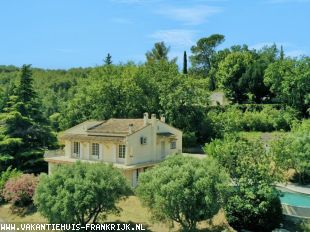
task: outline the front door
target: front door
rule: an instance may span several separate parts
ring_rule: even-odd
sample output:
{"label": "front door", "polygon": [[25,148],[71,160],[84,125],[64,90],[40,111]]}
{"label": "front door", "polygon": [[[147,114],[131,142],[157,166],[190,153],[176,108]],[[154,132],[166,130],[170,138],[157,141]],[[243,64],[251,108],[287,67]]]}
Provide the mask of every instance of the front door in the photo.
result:
{"label": "front door", "polygon": [[165,141],[161,141],[161,158],[165,158]]}

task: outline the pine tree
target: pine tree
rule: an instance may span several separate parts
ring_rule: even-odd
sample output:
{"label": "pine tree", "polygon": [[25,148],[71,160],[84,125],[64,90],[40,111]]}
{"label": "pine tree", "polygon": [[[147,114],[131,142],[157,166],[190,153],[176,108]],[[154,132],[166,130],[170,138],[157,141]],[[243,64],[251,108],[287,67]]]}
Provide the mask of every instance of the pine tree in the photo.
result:
{"label": "pine tree", "polygon": [[46,170],[47,165],[43,160],[44,149],[49,148],[54,148],[56,145],[56,137],[51,131],[48,121],[43,117],[37,97],[32,85],[32,76],[30,68],[30,65],[24,65],[21,70],[21,76],[19,84],[15,94],[10,96],[3,111],[0,115],[0,169],[5,169],[9,164],[25,172],[40,172]]}
{"label": "pine tree", "polygon": [[186,51],[184,51],[183,60],[183,74],[187,74],[188,73],[187,66],[187,56]]}
{"label": "pine tree", "polygon": [[104,61],[104,64],[107,65],[111,65],[112,63],[112,55],[111,57],[110,53],[108,53]]}
{"label": "pine tree", "polygon": [[155,43],[153,48],[152,50],[147,52],[146,54],[147,62],[152,63],[152,62],[161,61],[163,60],[168,61],[168,54],[170,50],[170,47],[167,47],[165,43],[163,42],[157,42],[159,43]]}

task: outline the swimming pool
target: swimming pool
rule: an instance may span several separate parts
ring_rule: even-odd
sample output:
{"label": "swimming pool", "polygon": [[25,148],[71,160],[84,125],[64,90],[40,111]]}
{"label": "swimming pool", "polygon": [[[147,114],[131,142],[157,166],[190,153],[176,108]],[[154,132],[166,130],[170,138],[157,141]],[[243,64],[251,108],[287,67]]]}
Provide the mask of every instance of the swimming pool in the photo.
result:
{"label": "swimming pool", "polygon": [[282,204],[285,204],[293,206],[301,207],[310,208],[310,195],[294,192],[287,192],[281,191],[281,194],[280,199]]}
{"label": "swimming pool", "polygon": [[301,193],[292,191],[286,188],[280,187],[278,187],[278,190],[280,190],[281,194],[280,198],[282,206],[283,214],[295,218],[304,218],[309,219],[310,217],[310,195],[308,194]]}

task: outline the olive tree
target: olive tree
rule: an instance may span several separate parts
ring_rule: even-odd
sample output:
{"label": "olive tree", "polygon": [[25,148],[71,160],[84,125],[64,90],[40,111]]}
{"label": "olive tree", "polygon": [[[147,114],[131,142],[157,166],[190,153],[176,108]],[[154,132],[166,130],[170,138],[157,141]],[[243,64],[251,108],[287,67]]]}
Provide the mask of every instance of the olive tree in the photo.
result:
{"label": "olive tree", "polygon": [[174,221],[180,224],[184,231],[192,231],[196,229],[197,222],[211,218],[216,214],[222,206],[225,199],[225,191],[228,181],[226,173],[220,169],[217,163],[213,159],[209,158],[202,160],[190,157],[185,157],[180,155],[176,155],[169,158],[156,167],[142,174],[137,188],[137,192],[141,199],[143,204],[151,210],[153,218],[159,221]]}
{"label": "olive tree", "polygon": [[88,223],[96,223],[100,217],[104,218],[107,214],[119,212],[116,203],[130,194],[130,188],[122,174],[111,166],[104,164],[90,164],[77,162],[79,163],[69,165],[56,167],[53,171],[53,175],[42,175],[34,197],[35,204],[42,215],[48,219],[49,223],[74,223],[84,225]]}

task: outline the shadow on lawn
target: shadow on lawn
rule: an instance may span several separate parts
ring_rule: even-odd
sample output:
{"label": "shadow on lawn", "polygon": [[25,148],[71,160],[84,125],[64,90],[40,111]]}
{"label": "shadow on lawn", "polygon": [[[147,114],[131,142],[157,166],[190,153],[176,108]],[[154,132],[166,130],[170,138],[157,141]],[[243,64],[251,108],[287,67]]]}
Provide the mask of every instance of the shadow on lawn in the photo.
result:
{"label": "shadow on lawn", "polygon": [[19,207],[12,205],[11,204],[10,209],[11,213],[19,216],[22,217],[28,216],[33,214],[37,212],[36,207],[33,205],[28,206],[24,207]]}

